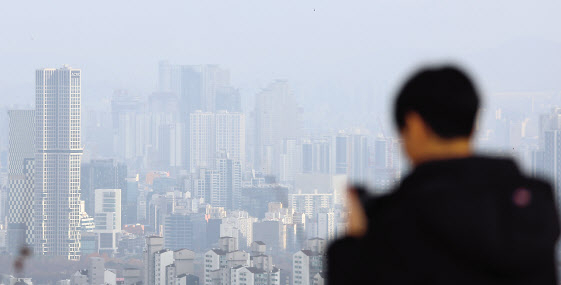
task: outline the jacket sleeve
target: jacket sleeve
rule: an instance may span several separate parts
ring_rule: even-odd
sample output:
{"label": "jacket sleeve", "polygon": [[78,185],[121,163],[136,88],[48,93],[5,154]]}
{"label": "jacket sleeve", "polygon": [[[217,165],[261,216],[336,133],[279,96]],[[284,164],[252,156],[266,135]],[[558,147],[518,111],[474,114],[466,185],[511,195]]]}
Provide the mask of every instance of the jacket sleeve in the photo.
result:
{"label": "jacket sleeve", "polygon": [[327,264],[326,268],[327,274],[327,285],[352,284],[361,284],[362,280],[367,273],[364,270],[364,255],[361,255],[362,247],[360,239],[347,237],[334,241],[329,247],[327,253]]}

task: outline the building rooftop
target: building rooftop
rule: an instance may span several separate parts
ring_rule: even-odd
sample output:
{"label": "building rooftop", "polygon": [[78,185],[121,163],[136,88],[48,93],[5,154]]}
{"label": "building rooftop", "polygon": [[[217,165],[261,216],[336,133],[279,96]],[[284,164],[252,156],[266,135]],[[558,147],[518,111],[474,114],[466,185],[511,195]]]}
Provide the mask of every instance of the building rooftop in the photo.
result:
{"label": "building rooftop", "polygon": [[317,237],[313,237],[315,238],[311,238],[308,240],[324,240],[324,239]]}
{"label": "building rooftop", "polygon": [[315,252],[314,252],[310,250],[301,250],[301,252],[302,252],[308,256],[317,256],[320,254]]}
{"label": "building rooftop", "polygon": [[226,255],[227,252],[221,249],[212,249],[212,252],[213,250],[216,254],[221,255]]}
{"label": "building rooftop", "polygon": [[246,269],[252,273],[257,274],[265,273],[265,271],[261,269],[254,267],[247,267]]}

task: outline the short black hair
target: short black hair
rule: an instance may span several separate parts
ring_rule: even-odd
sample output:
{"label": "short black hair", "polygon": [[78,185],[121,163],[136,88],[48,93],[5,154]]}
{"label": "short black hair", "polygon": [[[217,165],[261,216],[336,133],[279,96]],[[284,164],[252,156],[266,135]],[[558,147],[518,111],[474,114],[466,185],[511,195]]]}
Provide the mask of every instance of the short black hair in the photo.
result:
{"label": "short black hair", "polygon": [[400,131],[405,127],[405,118],[408,113],[417,112],[421,117],[436,134],[443,138],[469,137],[472,133],[479,106],[479,95],[474,85],[467,74],[458,67],[450,65],[426,67],[414,73],[406,82],[399,92],[395,101],[394,110],[394,120]]}

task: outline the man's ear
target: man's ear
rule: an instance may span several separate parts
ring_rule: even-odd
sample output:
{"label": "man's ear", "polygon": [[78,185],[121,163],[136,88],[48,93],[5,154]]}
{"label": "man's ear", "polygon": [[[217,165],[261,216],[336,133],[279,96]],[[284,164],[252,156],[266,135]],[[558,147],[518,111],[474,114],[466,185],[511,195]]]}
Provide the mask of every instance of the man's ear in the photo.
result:
{"label": "man's ear", "polygon": [[425,138],[429,136],[431,132],[430,129],[418,113],[413,111],[406,114],[405,119],[405,128],[407,128],[410,136],[414,137],[416,140]]}

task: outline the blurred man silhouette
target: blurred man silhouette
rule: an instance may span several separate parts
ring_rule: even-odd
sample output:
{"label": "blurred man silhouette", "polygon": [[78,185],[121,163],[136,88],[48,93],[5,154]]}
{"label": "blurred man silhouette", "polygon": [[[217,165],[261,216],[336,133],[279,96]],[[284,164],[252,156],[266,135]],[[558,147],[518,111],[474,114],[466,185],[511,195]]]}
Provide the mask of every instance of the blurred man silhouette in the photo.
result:
{"label": "blurred man silhouette", "polygon": [[405,152],[413,167],[412,171],[391,194],[378,197],[367,197],[356,189],[350,189],[348,199],[349,215],[347,236],[334,242],[328,249],[327,260],[328,284],[549,284],[556,284],[555,244],[559,234],[558,216],[551,187],[544,182],[524,176],[512,160],[473,155],[472,142],[475,121],[479,106],[479,97],[473,84],[466,74],[455,66],[437,66],[420,70],[407,80],[395,100],[394,118],[403,142]]}

